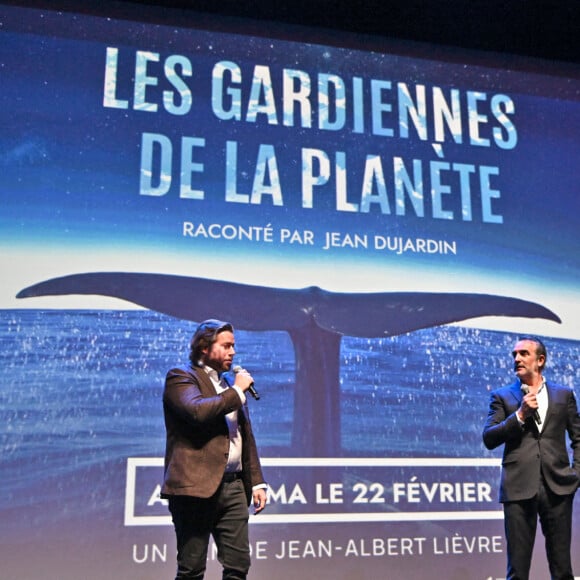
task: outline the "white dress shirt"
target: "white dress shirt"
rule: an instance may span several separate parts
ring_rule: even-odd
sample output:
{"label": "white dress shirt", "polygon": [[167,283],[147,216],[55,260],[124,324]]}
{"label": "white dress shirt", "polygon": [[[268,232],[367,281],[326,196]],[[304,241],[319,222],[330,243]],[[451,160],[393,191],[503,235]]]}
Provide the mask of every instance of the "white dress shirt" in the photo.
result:
{"label": "white dress shirt", "polygon": [[[240,472],[242,469],[242,462],[241,458],[242,452],[242,438],[238,422],[238,410],[230,412],[226,416],[226,421],[228,426],[230,442],[228,460],[225,472]],[[235,386],[230,387],[223,378],[219,377],[217,371],[207,365],[202,367],[208,375],[218,394],[229,388],[232,388],[237,392],[243,404],[247,400],[242,390]]]}

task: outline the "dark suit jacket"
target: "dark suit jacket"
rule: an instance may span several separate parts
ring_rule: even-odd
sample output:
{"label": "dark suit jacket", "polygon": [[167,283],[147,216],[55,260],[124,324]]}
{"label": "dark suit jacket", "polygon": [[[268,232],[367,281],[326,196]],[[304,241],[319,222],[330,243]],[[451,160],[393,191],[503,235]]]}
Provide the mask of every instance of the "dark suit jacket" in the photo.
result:
{"label": "dark suit jacket", "polygon": [[[541,472],[552,491],[558,495],[573,494],[579,485],[580,465],[580,418],[574,393],[570,388],[547,382],[548,408],[542,432],[540,433],[533,418],[529,416],[522,429],[515,414],[523,398],[519,380],[512,385],[495,390],[491,394],[488,417],[483,430],[483,440],[486,447],[492,449],[504,444],[500,490],[500,502],[524,500],[532,497],[537,493]],[[566,431],[569,435],[573,456],[572,463],[566,445]]]}
{"label": "dark suit jacket", "polygon": [[200,368],[174,368],[167,373],[163,398],[163,404],[167,438],[166,445],[164,481],[161,492],[161,497],[180,495],[208,498],[216,492],[221,482],[227,462],[229,451],[229,437],[225,414],[239,409],[238,419],[242,437],[242,476],[248,501],[251,501],[252,487],[264,482],[260,463],[247,409],[242,403],[238,394],[234,389],[228,389],[218,395],[206,371]]}

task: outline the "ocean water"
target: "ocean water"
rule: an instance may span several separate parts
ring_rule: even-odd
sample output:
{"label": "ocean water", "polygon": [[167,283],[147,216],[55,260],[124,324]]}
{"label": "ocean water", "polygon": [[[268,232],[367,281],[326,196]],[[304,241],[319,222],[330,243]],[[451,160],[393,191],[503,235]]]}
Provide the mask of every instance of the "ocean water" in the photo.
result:
{"label": "ocean water", "polygon": [[[164,378],[168,368],[187,363],[189,341],[195,324],[148,311],[72,311],[0,310],[0,353],[2,376],[0,395],[0,443],[4,492],[0,500],[1,521],[11,521],[26,508],[39,523],[44,515],[32,507],[51,502],[51,518],[67,518],[82,505],[116,510],[123,484],[124,466],[127,456],[163,456],[165,442],[161,400]],[[385,339],[343,338],[340,357],[340,438],[343,456],[474,457],[498,456],[498,452],[486,452],[481,442],[481,429],[486,416],[489,390],[512,381],[511,351],[516,335],[449,326],[443,326]],[[252,420],[261,454],[265,457],[300,455],[300,450],[292,449],[294,356],[291,340],[284,332],[236,332],[238,359],[253,375],[263,398],[258,402],[250,400]],[[577,341],[548,339],[550,379],[571,386],[578,382]]]}

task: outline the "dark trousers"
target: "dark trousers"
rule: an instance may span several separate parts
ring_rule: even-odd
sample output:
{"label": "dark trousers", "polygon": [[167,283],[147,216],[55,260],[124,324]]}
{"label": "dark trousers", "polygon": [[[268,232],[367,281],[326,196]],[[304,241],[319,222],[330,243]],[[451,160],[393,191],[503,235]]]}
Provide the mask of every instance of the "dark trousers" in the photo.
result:
{"label": "dark trousers", "polygon": [[248,507],[242,479],[237,479],[231,482],[223,482],[214,496],[208,499],[204,499],[185,496],[176,496],[169,499],[169,506],[176,534],[177,544],[177,562],[178,566],[176,579],[203,579],[205,573],[210,535],[213,536],[217,549],[217,557],[223,568],[222,578],[230,580],[242,580],[246,579],[250,564],[248,532]]}
{"label": "dark trousers", "polygon": [[538,517],[540,521],[543,534],[545,538],[545,548],[552,580],[574,580],[571,563],[571,546],[573,494],[561,496],[554,494],[543,481],[537,495],[529,500],[505,503],[504,508],[508,561],[506,580],[528,580],[537,525]]}

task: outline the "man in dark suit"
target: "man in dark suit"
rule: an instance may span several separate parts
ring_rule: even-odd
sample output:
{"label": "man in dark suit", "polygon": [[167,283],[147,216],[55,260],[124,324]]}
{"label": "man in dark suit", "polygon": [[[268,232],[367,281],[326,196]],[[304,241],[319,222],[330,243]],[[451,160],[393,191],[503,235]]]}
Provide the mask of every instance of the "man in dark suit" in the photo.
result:
{"label": "man in dark suit", "polygon": [[262,511],[266,504],[267,494],[246,404],[246,393],[254,383],[250,374],[243,369],[236,373],[234,383],[229,385],[224,374],[230,370],[235,352],[234,330],[231,324],[211,319],[200,324],[191,341],[190,368],[174,368],[167,373],[163,398],[166,435],[165,471],[161,497],[168,499],[177,539],[177,578],[204,578],[210,534],[215,540],[219,560],[223,568],[223,579],[246,579],[250,565],[250,555],[248,533],[248,506],[253,499],[255,513]]}
{"label": "man in dark suit", "polygon": [[[483,430],[483,442],[489,450],[504,444],[500,489],[500,500],[503,504],[507,547],[507,580],[528,580],[538,517],[546,540],[546,552],[552,580],[573,580],[570,551],[571,547],[572,513],[574,494],[579,485],[580,465],[580,417],[573,389],[547,382],[543,376],[547,355],[544,344],[537,337],[524,337],[518,340],[513,350],[514,370],[518,380],[513,385],[501,388],[492,392],[487,420]],[[566,445],[567,432],[573,453],[572,465]]]}

